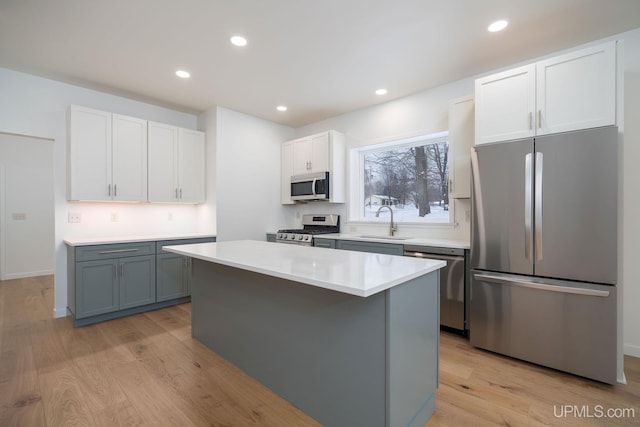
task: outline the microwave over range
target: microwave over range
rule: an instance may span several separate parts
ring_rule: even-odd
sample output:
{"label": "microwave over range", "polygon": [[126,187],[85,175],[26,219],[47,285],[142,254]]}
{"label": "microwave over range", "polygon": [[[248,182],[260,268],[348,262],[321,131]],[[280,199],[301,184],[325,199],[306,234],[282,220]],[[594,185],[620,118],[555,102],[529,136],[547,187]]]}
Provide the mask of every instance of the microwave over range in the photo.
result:
{"label": "microwave over range", "polygon": [[317,173],[313,173],[291,176],[291,199],[295,201],[326,200],[330,200],[330,177],[329,172],[319,172]]}

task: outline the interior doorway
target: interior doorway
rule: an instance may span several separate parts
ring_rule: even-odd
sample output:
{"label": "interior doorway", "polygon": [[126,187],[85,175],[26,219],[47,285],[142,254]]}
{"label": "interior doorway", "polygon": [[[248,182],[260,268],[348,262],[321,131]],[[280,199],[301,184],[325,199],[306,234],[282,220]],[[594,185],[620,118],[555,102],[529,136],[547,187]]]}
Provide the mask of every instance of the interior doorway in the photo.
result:
{"label": "interior doorway", "polygon": [[0,132],[0,280],[5,280],[52,274],[55,270],[54,178],[53,167],[54,140]]}

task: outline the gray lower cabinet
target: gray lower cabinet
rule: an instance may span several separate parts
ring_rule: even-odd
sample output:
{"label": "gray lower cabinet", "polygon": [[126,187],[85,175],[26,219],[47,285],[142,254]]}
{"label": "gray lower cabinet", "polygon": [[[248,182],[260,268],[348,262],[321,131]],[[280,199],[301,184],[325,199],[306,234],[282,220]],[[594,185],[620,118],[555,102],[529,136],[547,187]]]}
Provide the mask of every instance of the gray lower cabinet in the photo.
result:
{"label": "gray lower cabinet", "polygon": [[190,295],[189,271],[187,264],[190,260],[190,258],[175,254],[159,254],[156,256],[157,268],[157,301],[163,301]]}
{"label": "gray lower cabinet", "polygon": [[104,260],[79,262],[76,271],[76,318],[83,318],[148,304],[155,302],[155,259],[153,255]]}
{"label": "gray lower cabinet", "polygon": [[347,240],[336,240],[336,248],[338,249],[385,254],[402,256],[404,254],[403,245],[401,244],[380,243],[374,242],[353,241]]}
{"label": "gray lower cabinet", "polygon": [[274,233],[266,233],[266,240],[269,242],[275,242],[276,240],[276,234]]}
{"label": "gray lower cabinet", "polygon": [[118,259],[113,260],[93,261],[78,262],[76,266],[75,281],[76,286],[75,297],[75,308],[74,317],[78,319],[98,315],[115,311],[119,309],[119,287],[117,274],[118,266]]}
{"label": "gray lower cabinet", "polygon": [[141,256],[125,258],[119,260],[120,273],[119,280],[119,309],[125,309],[150,304],[156,302],[156,261],[155,256]]}
{"label": "gray lower cabinet", "polygon": [[169,246],[200,243],[215,242],[215,237],[209,238],[201,238],[170,240],[165,240],[156,242],[156,264],[157,268],[156,287],[156,297],[158,302],[167,301],[179,298],[191,296],[191,258],[169,252],[163,250],[163,246]]}
{"label": "gray lower cabinet", "polygon": [[191,260],[187,257],[163,251],[162,246],[216,241],[214,237],[204,238],[107,244],[68,247],[68,310],[72,313],[74,326],[81,326],[184,302],[190,301]]}

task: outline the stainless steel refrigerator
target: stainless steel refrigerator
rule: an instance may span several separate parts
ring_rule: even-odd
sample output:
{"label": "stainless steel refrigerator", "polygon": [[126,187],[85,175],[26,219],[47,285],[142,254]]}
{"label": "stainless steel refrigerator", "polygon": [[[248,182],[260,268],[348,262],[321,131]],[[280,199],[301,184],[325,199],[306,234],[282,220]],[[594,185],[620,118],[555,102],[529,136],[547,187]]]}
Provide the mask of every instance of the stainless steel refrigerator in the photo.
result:
{"label": "stainless steel refrigerator", "polygon": [[603,127],[594,129],[479,146],[472,152],[473,191],[472,204],[470,342],[474,346],[607,383],[615,383],[617,368],[617,304],[616,295],[617,269],[617,127]]}

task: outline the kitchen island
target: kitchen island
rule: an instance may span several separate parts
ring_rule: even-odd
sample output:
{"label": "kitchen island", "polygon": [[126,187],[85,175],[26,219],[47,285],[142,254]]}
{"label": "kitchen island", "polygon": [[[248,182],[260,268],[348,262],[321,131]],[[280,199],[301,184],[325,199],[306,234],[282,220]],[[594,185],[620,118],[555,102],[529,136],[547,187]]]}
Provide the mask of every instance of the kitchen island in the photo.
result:
{"label": "kitchen island", "polygon": [[323,424],[329,426],[423,426],[435,409],[435,393],[438,382],[439,313],[438,270],[446,264],[439,261],[256,241],[232,241],[176,246],[165,246],[164,250],[191,257],[193,261],[192,280],[192,333],[194,337]]}

